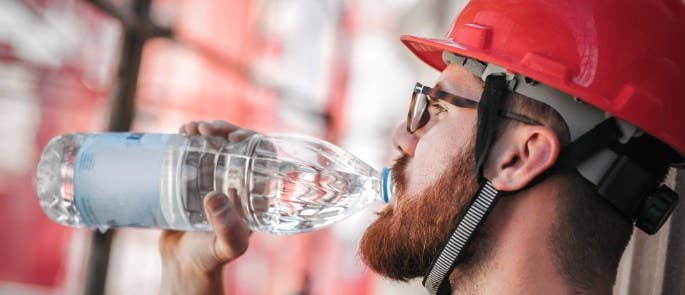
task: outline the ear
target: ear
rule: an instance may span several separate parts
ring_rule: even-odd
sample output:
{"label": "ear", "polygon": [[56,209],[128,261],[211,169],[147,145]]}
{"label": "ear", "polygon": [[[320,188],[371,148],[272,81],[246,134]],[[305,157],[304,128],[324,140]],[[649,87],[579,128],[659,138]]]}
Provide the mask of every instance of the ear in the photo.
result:
{"label": "ear", "polygon": [[560,150],[560,143],[554,132],[549,128],[541,126],[518,126],[506,132],[495,143],[484,168],[484,176],[491,181],[494,187],[501,191],[516,191],[524,188],[539,175],[551,167],[557,160]]}

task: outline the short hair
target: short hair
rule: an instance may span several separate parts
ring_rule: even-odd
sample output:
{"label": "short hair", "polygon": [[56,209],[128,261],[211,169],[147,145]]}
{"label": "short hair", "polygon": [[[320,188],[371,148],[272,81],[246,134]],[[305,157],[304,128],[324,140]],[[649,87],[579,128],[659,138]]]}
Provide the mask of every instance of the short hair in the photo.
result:
{"label": "short hair", "polygon": [[[556,217],[553,223],[549,244],[555,257],[555,265],[567,283],[577,290],[593,290],[602,286],[613,286],[619,262],[632,234],[633,228],[632,223],[624,217],[598,194],[595,186],[580,175],[577,170],[554,173],[545,180],[558,183]],[[563,147],[570,143],[569,129],[559,113],[546,104],[513,92],[506,98],[503,109],[531,117],[554,131]],[[495,132],[498,137],[506,130],[522,123],[511,120],[503,120]]]}

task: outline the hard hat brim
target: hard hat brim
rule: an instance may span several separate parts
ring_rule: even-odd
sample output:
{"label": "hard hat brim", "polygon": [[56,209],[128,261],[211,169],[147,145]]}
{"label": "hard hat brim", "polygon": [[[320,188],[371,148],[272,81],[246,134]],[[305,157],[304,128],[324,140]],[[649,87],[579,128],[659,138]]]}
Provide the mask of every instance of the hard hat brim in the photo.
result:
{"label": "hard hat brim", "polygon": [[[490,50],[484,50],[456,42],[448,38],[428,38],[409,35],[403,35],[400,39],[409,50],[422,61],[439,71],[443,71],[447,66],[442,59],[442,52],[446,51],[467,57],[473,58],[486,63],[492,63],[505,68],[508,72],[520,74],[572,95],[577,98],[618,118],[635,124],[656,137],[671,145],[682,154],[685,155],[685,141],[675,134],[669,134],[664,132],[661,127],[652,120],[643,116],[635,115],[625,117],[621,109],[622,105],[614,102],[622,99],[610,99],[591,92],[582,87],[574,87],[569,69],[561,63],[533,53],[529,53],[518,58]],[[624,89],[628,96],[637,89]]]}

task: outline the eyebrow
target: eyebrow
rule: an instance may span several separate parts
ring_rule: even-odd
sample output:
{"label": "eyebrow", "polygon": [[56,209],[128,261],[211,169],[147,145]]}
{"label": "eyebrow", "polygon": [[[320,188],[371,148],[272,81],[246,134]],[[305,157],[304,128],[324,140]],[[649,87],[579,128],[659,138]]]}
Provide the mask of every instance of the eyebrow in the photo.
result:
{"label": "eyebrow", "polygon": [[444,85],[443,81],[440,81],[436,83],[432,88],[435,90],[439,90],[439,91],[448,93],[448,92],[444,90]]}
{"label": "eyebrow", "polygon": [[441,80],[434,84],[435,85],[431,88],[435,91],[438,91],[446,94],[452,96],[457,97],[463,99],[474,101],[478,102],[477,101],[471,98],[468,98],[464,96],[460,95],[454,94],[451,92],[446,90],[445,88],[445,84],[443,80]]}
{"label": "eyebrow", "polygon": [[434,84],[434,85],[432,88],[437,91],[445,93],[449,95],[454,96],[471,101],[473,101],[477,103],[479,102],[479,100],[459,95],[454,94],[446,90],[444,86],[445,86],[444,80],[441,80]]}
{"label": "eyebrow", "polygon": [[429,87],[433,94],[440,94],[434,98],[440,101],[444,101],[455,106],[465,108],[477,108],[478,102],[471,99],[450,93],[441,89],[442,82],[435,83],[435,87]]}
{"label": "eyebrow", "polygon": [[[438,81],[440,82],[435,83],[433,87],[432,86],[433,91],[439,92],[452,96],[461,97],[448,92],[444,90],[444,85],[443,81]],[[455,104],[450,102],[453,101],[448,99],[447,101],[446,101],[443,99],[437,99],[438,102],[443,102],[443,101],[449,104],[450,104],[454,105]]]}
{"label": "eyebrow", "polygon": [[[530,117],[513,112],[510,112],[505,110],[501,110],[499,114],[500,116],[527,124],[531,125],[546,126],[537,120],[530,118]],[[442,80],[434,84],[433,90],[439,91],[444,93],[464,99],[468,101],[472,101],[478,104],[479,102],[466,98],[456,95],[450,93],[444,90],[443,86],[444,84]],[[460,105],[453,102],[450,103],[460,107]]]}

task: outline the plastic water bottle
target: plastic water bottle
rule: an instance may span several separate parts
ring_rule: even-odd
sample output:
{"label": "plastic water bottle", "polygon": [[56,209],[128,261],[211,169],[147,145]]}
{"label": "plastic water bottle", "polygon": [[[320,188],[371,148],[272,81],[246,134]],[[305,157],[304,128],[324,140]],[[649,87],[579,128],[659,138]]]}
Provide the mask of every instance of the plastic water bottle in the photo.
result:
{"label": "plastic water bottle", "polygon": [[113,227],[161,228],[179,230],[211,230],[204,213],[202,198],[209,192],[216,190],[226,193],[232,189],[236,190],[238,198],[235,203],[241,216],[253,230],[282,234],[290,234],[316,230],[341,220],[363,209],[375,201],[388,200],[392,189],[390,172],[385,168],[382,174],[349,153],[330,143],[310,137],[281,134],[266,135],[256,134],[240,142],[230,143],[219,137],[192,136],[176,134],[108,133],[76,133],[54,137],[44,149],[36,173],[36,187],[41,206],[46,215],[54,221],[67,226],[96,228],[103,230]]}

